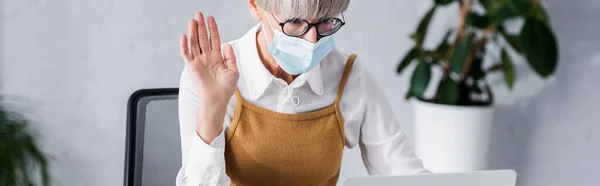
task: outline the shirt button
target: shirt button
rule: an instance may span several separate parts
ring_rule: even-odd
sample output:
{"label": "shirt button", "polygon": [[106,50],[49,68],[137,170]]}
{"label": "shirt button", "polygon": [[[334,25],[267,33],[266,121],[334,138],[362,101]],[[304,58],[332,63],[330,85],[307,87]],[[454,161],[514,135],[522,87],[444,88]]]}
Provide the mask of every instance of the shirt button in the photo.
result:
{"label": "shirt button", "polygon": [[298,106],[300,101],[299,97],[297,96],[293,96],[291,99],[292,104],[296,106]]}

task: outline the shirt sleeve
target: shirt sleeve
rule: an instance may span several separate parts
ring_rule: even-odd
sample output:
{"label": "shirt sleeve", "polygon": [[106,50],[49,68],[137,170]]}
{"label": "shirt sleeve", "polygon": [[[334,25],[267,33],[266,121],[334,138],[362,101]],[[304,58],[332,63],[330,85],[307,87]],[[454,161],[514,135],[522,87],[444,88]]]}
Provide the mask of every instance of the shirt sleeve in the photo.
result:
{"label": "shirt sleeve", "polygon": [[196,133],[196,106],[198,103],[198,98],[197,93],[187,69],[184,68],[180,78],[180,82],[178,102],[180,131],[182,156],[182,166],[179,171],[176,178],[176,186],[229,185],[230,180],[225,171],[225,162],[224,158],[225,138],[224,134],[227,130],[232,117],[235,100],[230,100],[224,122],[223,130],[210,144],[206,144]]}
{"label": "shirt sleeve", "polygon": [[358,79],[357,85],[365,88],[359,89],[363,91],[361,96],[365,102],[360,130],[360,136],[359,145],[365,166],[370,175],[392,175],[409,174],[430,173],[424,167],[421,160],[415,154],[412,146],[408,141],[404,132],[401,128],[386,97],[383,93],[382,89],[372,80],[368,73],[363,71]]}

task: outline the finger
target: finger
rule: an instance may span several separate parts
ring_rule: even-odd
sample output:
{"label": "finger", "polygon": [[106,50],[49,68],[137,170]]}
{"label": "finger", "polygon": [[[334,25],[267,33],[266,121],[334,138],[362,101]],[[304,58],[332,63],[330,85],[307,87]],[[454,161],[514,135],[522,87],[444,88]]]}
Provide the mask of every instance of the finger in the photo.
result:
{"label": "finger", "polygon": [[211,50],[220,51],[221,51],[221,47],[220,36],[216,22],[214,18],[215,17],[209,16],[208,19],[208,25],[210,33],[210,38]]}
{"label": "finger", "polygon": [[185,34],[182,34],[180,37],[180,54],[182,58],[186,63],[190,61],[191,59],[189,52],[187,38]]}
{"label": "finger", "polygon": [[189,45],[191,49],[190,51],[192,58],[195,58],[201,55],[201,51],[199,45],[197,31],[197,24],[195,20],[190,20],[189,25],[189,32],[190,38]]}
{"label": "finger", "polygon": [[226,44],[223,49],[224,55],[225,64],[228,70],[238,71],[237,70],[236,58],[232,47],[230,44]]}
{"label": "finger", "polygon": [[203,53],[210,50],[209,45],[208,37],[206,29],[206,24],[202,13],[201,12],[197,12],[199,13],[196,13],[196,20],[198,23],[197,31],[199,42],[201,52]]}

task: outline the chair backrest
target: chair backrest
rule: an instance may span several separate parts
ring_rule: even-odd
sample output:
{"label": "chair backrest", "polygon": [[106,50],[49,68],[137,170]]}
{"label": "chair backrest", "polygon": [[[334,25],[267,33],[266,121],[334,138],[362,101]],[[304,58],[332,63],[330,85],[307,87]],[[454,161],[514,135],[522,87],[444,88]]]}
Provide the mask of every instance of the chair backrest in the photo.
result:
{"label": "chair backrest", "polygon": [[130,96],[128,103],[127,126],[127,133],[124,186],[162,186],[175,185],[176,175],[181,166],[181,151],[178,118],[178,109],[177,105],[178,88],[166,88],[164,89],[145,89],[137,91]]}

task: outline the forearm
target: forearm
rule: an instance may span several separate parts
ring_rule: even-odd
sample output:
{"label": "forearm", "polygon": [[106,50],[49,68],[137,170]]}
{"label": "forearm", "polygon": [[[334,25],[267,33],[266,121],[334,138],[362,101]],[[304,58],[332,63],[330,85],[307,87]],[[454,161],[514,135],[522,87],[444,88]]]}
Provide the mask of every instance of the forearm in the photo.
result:
{"label": "forearm", "polygon": [[207,144],[209,144],[214,141],[214,140],[223,130],[223,124],[224,118],[227,110],[227,104],[206,104],[199,102],[197,106],[196,113],[196,132],[201,139]]}

